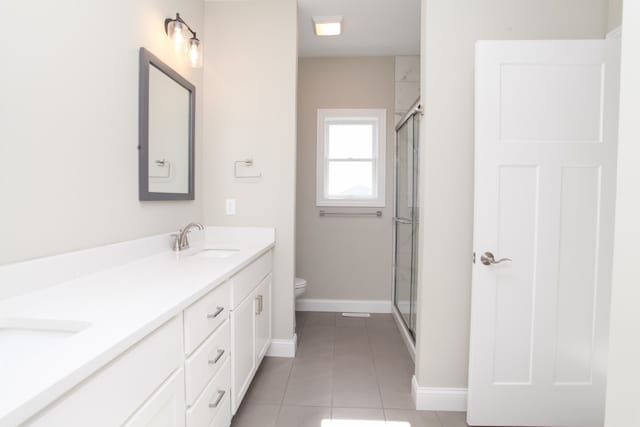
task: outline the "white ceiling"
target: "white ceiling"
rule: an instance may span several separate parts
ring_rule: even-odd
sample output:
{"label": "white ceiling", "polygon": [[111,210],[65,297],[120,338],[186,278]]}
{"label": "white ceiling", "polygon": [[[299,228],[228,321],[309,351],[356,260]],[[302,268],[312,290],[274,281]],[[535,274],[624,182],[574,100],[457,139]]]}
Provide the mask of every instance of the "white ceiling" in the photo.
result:
{"label": "white ceiling", "polygon": [[[298,0],[299,38],[299,56],[304,57],[337,56],[375,56],[418,55],[420,48],[420,0]],[[319,37],[314,34],[312,16],[334,16],[343,15],[343,24],[342,35],[331,37]]]}

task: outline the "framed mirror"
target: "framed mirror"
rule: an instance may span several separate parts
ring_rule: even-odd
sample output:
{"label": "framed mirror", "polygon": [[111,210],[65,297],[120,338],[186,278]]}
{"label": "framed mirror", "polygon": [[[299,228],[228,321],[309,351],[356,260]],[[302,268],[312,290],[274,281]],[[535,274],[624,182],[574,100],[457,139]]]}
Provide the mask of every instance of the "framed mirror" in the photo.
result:
{"label": "framed mirror", "polygon": [[143,201],[166,200],[194,200],[194,154],[195,132],[195,86],[158,58],[144,48],[140,48],[139,118],[139,199]]}

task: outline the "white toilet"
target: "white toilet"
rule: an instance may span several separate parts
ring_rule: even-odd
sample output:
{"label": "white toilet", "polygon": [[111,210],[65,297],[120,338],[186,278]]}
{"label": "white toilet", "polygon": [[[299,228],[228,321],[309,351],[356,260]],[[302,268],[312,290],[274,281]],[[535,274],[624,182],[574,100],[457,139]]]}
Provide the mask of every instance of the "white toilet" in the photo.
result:
{"label": "white toilet", "polygon": [[305,293],[307,285],[307,281],[304,279],[295,277],[295,298],[298,299]]}

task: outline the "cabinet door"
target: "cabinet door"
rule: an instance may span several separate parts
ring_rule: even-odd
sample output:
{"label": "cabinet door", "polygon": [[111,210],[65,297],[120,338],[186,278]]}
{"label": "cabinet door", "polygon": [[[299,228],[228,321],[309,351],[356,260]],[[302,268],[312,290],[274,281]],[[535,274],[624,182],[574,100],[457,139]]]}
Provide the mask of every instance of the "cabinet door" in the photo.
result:
{"label": "cabinet door", "polygon": [[124,425],[124,427],[185,427],[185,404],[184,373],[181,368],[166,381],[161,386]]}
{"label": "cabinet door", "polygon": [[255,347],[255,324],[256,300],[254,291],[247,296],[234,310],[231,314],[232,364],[232,408],[234,415],[251,381],[256,368]]}
{"label": "cabinet door", "polygon": [[268,349],[271,341],[271,299],[272,275],[270,274],[261,282],[256,291],[256,302],[257,306],[256,313],[256,364],[258,366]]}

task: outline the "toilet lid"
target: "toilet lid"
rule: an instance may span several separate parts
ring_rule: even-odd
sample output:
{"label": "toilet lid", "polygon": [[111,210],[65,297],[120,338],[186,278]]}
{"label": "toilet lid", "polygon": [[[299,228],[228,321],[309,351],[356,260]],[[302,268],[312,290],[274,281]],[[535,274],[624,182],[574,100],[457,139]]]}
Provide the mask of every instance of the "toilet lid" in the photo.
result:
{"label": "toilet lid", "polygon": [[304,279],[300,278],[295,278],[295,287],[298,288],[305,287],[307,283],[308,282]]}

